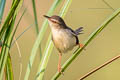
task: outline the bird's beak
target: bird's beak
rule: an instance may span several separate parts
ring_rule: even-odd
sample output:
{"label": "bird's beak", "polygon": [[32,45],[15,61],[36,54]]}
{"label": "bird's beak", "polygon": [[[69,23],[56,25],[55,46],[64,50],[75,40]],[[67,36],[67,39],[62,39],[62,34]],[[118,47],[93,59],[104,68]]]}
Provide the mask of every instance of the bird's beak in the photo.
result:
{"label": "bird's beak", "polygon": [[50,17],[49,16],[43,15],[45,18],[49,19]]}

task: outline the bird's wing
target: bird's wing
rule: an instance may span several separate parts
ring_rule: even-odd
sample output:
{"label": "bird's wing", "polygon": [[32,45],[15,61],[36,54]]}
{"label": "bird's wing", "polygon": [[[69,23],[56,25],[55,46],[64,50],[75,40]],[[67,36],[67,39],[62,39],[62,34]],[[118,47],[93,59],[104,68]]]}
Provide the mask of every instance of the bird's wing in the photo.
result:
{"label": "bird's wing", "polygon": [[67,27],[67,31],[68,29],[70,33],[71,32],[72,35],[77,36],[76,32],[71,29],[72,28]]}
{"label": "bird's wing", "polygon": [[80,34],[84,34],[80,32],[84,31],[83,30],[83,27],[81,27],[77,29],[74,31],[70,28],[68,27],[67,26],[68,30],[70,30],[71,33],[75,36],[79,35]]}
{"label": "bird's wing", "polygon": [[67,31],[68,29],[70,33],[71,31],[71,34],[75,36],[76,40],[76,44],[79,44],[79,40],[76,33],[75,34],[75,30],[74,32],[71,28],[68,27]]}

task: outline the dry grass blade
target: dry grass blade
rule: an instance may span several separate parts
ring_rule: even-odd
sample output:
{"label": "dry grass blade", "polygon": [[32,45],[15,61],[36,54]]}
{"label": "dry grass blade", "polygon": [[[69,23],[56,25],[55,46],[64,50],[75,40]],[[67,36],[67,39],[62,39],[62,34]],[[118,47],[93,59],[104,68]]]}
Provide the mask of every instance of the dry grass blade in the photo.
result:
{"label": "dry grass blade", "polygon": [[97,67],[86,74],[82,76],[79,80],[82,80],[86,78],[97,71],[109,64],[116,60],[120,58],[120,55],[116,56],[103,64]]}

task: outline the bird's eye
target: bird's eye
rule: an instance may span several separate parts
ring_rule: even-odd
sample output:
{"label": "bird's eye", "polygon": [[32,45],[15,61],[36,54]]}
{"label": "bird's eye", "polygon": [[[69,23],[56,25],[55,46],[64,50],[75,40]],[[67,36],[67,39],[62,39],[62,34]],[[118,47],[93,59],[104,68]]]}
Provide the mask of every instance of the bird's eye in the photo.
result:
{"label": "bird's eye", "polygon": [[57,20],[53,19],[50,20],[54,23],[57,23]]}
{"label": "bird's eye", "polygon": [[58,23],[56,21],[52,21],[54,23]]}

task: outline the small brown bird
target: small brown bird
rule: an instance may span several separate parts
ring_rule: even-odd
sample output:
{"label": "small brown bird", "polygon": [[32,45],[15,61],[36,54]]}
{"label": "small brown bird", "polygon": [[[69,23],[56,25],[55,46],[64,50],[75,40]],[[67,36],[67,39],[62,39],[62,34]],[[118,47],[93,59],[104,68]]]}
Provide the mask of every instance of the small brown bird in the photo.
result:
{"label": "small brown bird", "polygon": [[58,68],[58,72],[62,73],[61,70],[61,63],[62,53],[65,53],[70,50],[77,45],[79,45],[79,47],[83,47],[83,45],[79,43],[78,36],[77,35],[81,34],[81,31],[83,31],[83,27],[81,27],[75,30],[75,31],[70,28],[67,26],[62,18],[56,15],[51,16],[51,17],[44,15],[45,18],[47,18],[52,32],[52,39],[55,46],[58,50],[59,52],[59,57]]}

